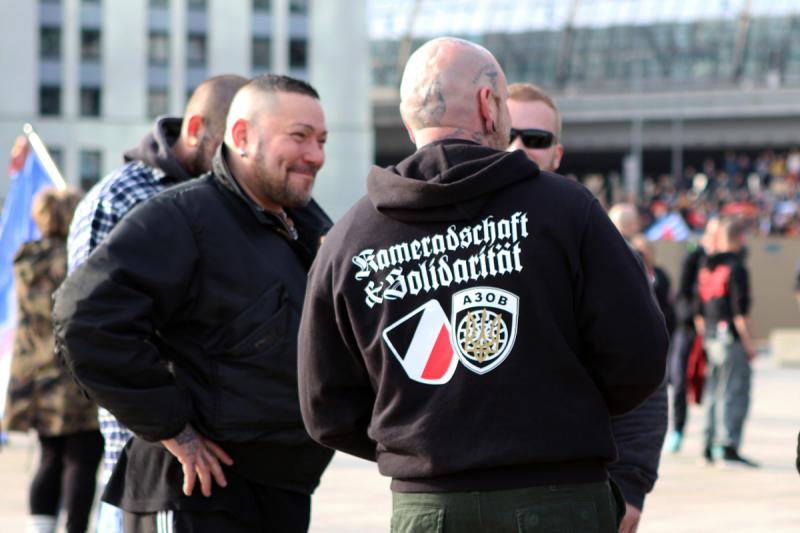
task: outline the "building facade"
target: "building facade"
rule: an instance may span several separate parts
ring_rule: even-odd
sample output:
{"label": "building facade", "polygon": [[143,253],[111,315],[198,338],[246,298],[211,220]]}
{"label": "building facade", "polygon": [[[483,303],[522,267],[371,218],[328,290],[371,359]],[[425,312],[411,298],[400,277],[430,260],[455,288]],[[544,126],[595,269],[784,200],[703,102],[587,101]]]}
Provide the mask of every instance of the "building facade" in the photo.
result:
{"label": "building facade", "polygon": [[800,19],[800,2],[793,0],[708,0],[701,2],[671,0],[372,0],[370,18],[374,106],[378,164],[394,162],[412,150],[397,113],[399,77],[408,54],[429,38],[441,35],[461,36],[484,45],[497,56],[510,82],[534,82],[552,93],[563,114],[566,155],[561,168],[564,173],[623,172],[625,158],[636,156],[645,174],[678,173],[687,163],[696,165],[707,156],[719,157],[725,150],[785,149],[800,146]]}
{"label": "building facade", "polygon": [[[122,162],[122,152],[136,144],[159,114],[181,114],[188,97],[199,83],[210,76],[227,73],[249,76],[270,72],[287,74],[314,82],[321,94],[324,107],[339,111],[342,105],[334,100],[343,97],[338,77],[326,74],[333,66],[328,59],[331,53],[347,56],[342,47],[357,45],[367,53],[366,1],[322,0],[135,0],[0,0],[0,45],[2,49],[0,68],[5,82],[0,85],[0,147],[11,147],[26,121],[34,124],[68,182],[86,189]],[[345,108],[360,118],[344,125],[343,134],[364,147],[349,147],[348,162],[363,173],[372,161],[371,120],[369,110],[367,56],[363,56],[363,68],[351,65],[347,68],[364,79],[363,104],[346,99]],[[348,40],[334,39],[329,22],[348,29]],[[311,27],[317,24],[318,50],[312,50]],[[320,3],[320,17],[312,17],[312,3]],[[7,190],[7,180],[0,180],[0,196]],[[311,57],[320,57],[323,62],[312,67]],[[330,129],[336,145],[336,123]]]}

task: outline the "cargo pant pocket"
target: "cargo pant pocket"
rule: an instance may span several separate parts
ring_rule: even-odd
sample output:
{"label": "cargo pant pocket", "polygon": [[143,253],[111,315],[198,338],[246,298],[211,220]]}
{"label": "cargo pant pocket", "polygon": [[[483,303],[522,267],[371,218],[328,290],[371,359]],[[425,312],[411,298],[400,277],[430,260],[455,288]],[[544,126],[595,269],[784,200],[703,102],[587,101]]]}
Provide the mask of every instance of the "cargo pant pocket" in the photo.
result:
{"label": "cargo pant pocket", "polygon": [[391,533],[442,533],[444,530],[444,517],[445,513],[444,509],[434,507],[412,506],[398,506],[393,509],[391,520]]}

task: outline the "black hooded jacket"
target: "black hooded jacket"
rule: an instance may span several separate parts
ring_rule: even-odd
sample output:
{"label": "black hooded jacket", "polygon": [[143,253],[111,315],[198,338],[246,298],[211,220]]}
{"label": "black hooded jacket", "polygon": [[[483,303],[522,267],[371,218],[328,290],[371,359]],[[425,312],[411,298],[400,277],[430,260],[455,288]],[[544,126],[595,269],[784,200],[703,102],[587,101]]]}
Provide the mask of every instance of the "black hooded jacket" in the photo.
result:
{"label": "black hooded jacket", "polygon": [[152,130],[140,140],[139,145],[125,152],[124,157],[125,162],[140,161],[148,166],[161,171],[171,181],[178,183],[193,178],[175,157],[172,148],[179,137],[182,125],[182,118],[173,116],[160,116],[156,120]]}
{"label": "black hooded jacket", "polygon": [[329,233],[312,268],[300,329],[299,352],[300,399],[304,421],[312,437],[333,448],[378,462],[381,473],[392,477],[394,491],[446,491],[504,489],[551,483],[606,480],[605,465],[616,457],[608,416],[632,410],[660,385],[664,376],[667,338],[663,320],[635,257],[590,192],[575,182],[539,170],[522,152],[501,152],[466,141],[433,142],[393,168],[373,168],[368,179],[368,197],[361,199]]}
{"label": "black hooded jacket", "polygon": [[236,461],[233,468],[244,476],[279,487],[311,492],[332,454],[309,439],[303,426],[297,401],[296,336],[308,271],[321,238],[331,222],[315,202],[302,209],[287,210],[300,237],[294,240],[279,218],[261,209],[245,195],[228,169],[221,150],[215,160],[213,173],[167,190],[134,208],[58,290],[54,310],[54,324],[59,351],[71,372],[92,397],[141,438],[153,442],[176,436],[189,422],[203,435],[221,444]]}

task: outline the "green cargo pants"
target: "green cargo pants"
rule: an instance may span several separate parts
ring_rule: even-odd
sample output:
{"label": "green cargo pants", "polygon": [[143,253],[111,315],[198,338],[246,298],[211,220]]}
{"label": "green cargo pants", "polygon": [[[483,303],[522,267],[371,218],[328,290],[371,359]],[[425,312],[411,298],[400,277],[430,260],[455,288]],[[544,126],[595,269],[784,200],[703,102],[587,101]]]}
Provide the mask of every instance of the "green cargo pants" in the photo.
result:
{"label": "green cargo pants", "polygon": [[625,508],[623,499],[617,488],[607,482],[597,483],[553,485],[512,490],[452,493],[393,493],[393,511],[391,521],[391,533],[522,533],[616,533]]}

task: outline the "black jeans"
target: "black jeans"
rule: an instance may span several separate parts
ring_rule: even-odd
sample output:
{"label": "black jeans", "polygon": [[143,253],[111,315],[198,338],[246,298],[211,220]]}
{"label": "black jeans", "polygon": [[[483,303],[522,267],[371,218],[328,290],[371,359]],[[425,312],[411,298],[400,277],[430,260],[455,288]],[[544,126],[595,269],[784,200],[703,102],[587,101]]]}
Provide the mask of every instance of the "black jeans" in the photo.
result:
{"label": "black jeans", "polygon": [[308,530],[310,519],[310,496],[289,491],[259,485],[257,489],[261,518],[259,524],[245,522],[230,512],[174,511],[163,511],[155,513],[136,513],[124,512],[123,529],[126,533],[304,533]]}
{"label": "black jeans", "polygon": [[695,334],[693,330],[685,326],[677,327],[672,339],[669,350],[669,380],[673,390],[672,403],[672,430],[682,433],[686,424],[688,407],[687,402],[687,381],[686,377],[690,354],[695,338]]}
{"label": "black jeans", "polygon": [[30,513],[34,515],[56,516],[61,502],[67,512],[66,529],[68,533],[85,533],[94,497],[98,466],[103,452],[103,440],[99,431],[95,430],[48,437],[40,435],[41,457],[39,466],[31,484],[29,498]]}

